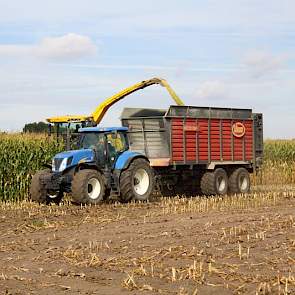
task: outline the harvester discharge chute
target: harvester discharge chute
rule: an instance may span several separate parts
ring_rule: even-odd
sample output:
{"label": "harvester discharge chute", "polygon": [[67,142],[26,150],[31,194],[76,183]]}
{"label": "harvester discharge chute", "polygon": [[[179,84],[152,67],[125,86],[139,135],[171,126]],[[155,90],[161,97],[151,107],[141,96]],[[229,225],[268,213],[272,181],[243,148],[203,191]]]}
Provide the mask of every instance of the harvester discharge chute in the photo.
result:
{"label": "harvester discharge chute", "polygon": [[[94,111],[91,115],[70,115],[55,117],[48,118],[46,119],[49,124],[51,133],[52,123],[55,128],[57,136],[66,135],[67,147],[69,147],[69,143],[71,135],[75,136],[77,132],[79,127],[92,126],[97,126],[102,120],[105,114],[112,105],[121,100],[125,97],[139,90],[147,87],[153,85],[158,84],[166,88],[172,99],[175,101],[176,105],[184,105],[183,101],[179,97],[171,87],[165,79],[157,78],[153,78],[151,79],[142,81],[124,89],[123,90],[104,100]],[[76,126],[73,128],[73,124]]]}

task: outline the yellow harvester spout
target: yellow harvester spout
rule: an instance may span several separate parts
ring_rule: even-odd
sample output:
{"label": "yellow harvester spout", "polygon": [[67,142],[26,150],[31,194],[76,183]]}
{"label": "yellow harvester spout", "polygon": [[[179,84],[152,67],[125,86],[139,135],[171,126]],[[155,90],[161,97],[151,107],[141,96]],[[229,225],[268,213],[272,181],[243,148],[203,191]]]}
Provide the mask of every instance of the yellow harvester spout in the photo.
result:
{"label": "yellow harvester spout", "polygon": [[182,101],[171,87],[166,80],[158,78],[151,78],[153,79],[146,80],[133,85],[108,98],[101,103],[90,116],[65,116],[50,118],[46,119],[50,123],[59,123],[74,122],[91,121],[96,125],[100,123],[108,109],[114,104],[130,94],[139,90],[155,84],[159,84],[167,89],[170,95],[177,105],[184,105],[183,101]]}
{"label": "yellow harvester spout", "polygon": [[129,95],[138,90],[143,89],[147,87],[155,84],[159,84],[164,87],[166,88],[170,95],[177,105],[184,105],[183,101],[182,101],[171,87],[166,80],[158,78],[151,78],[153,79],[146,80],[133,85],[110,97],[100,104],[95,110],[92,114],[93,120],[96,124],[99,124],[103,118],[108,109],[114,104],[122,99],[128,95]]}

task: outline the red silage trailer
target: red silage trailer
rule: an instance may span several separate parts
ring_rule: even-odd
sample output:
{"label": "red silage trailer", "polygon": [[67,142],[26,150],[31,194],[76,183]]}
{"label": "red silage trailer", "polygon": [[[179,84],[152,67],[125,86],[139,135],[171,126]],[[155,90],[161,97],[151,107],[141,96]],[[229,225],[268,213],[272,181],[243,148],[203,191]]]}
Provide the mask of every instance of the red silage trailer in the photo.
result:
{"label": "red silage trailer", "polygon": [[249,191],[250,187],[249,173],[253,173],[262,164],[263,150],[263,130],[262,113],[253,113],[251,109],[218,108],[187,106],[170,106],[169,110],[137,109],[129,108],[124,110],[122,116],[122,124],[129,129],[128,134],[130,149],[145,155],[153,168],[156,180],[156,187],[163,195],[184,194],[192,195],[198,193],[208,194],[245,193]]}

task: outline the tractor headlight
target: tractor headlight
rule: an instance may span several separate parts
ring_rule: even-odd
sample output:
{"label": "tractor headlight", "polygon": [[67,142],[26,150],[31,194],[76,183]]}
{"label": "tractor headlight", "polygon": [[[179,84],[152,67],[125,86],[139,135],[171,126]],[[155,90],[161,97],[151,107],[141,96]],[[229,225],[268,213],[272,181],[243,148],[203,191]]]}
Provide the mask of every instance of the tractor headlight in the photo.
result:
{"label": "tractor headlight", "polygon": [[59,168],[59,172],[61,172],[66,169],[67,166],[67,162],[68,158],[64,158],[61,163]]}
{"label": "tractor headlight", "polygon": [[64,171],[67,167],[71,165],[73,160],[73,156],[69,156],[71,157],[59,158],[54,158],[52,161],[52,171],[55,172],[60,172]]}
{"label": "tractor headlight", "polygon": [[54,173],[56,169],[55,164],[55,159],[52,159],[52,170]]}

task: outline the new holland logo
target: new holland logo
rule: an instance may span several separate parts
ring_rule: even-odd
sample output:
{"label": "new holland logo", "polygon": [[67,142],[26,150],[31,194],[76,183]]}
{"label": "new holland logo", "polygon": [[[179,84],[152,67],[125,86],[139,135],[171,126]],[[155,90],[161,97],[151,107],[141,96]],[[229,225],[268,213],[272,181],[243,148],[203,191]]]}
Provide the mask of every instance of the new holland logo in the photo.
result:
{"label": "new holland logo", "polygon": [[246,131],[245,125],[244,124],[240,122],[237,122],[232,125],[232,132],[234,136],[240,138],[244,136]]}

